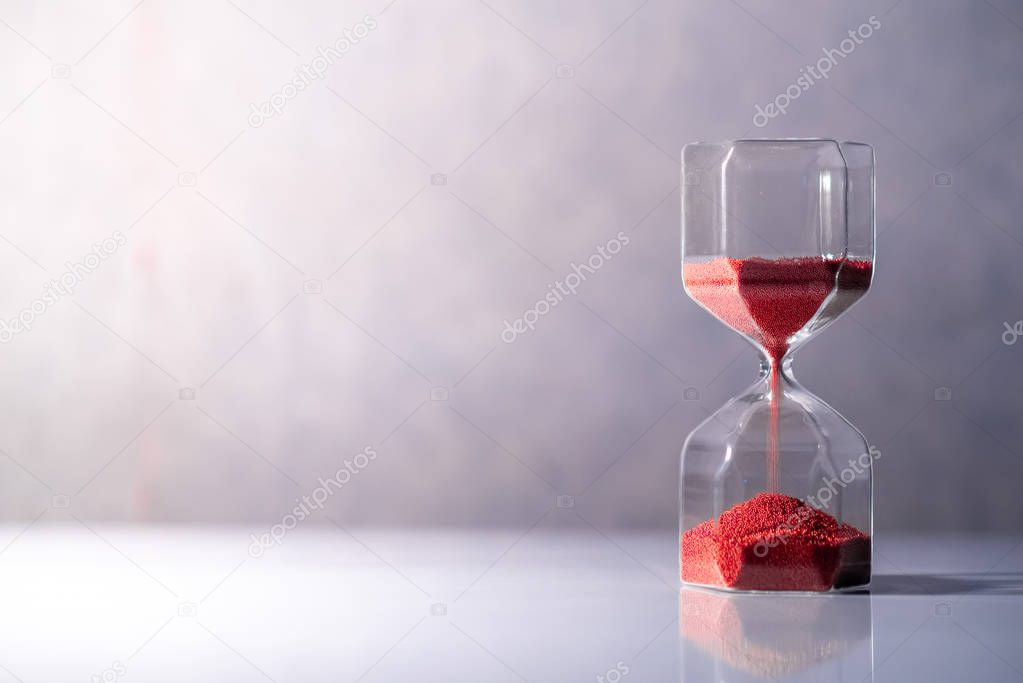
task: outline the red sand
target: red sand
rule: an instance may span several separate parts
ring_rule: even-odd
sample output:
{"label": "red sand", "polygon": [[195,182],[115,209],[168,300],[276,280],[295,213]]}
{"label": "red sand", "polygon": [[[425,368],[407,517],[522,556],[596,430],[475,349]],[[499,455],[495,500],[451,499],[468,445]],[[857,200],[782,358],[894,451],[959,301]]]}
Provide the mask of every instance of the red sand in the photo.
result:
{"label": "red sand", "polygon": [[726,511],[716,520],[708,520],[685,532],[681,539],[681,579],[689,583],[749,590],[820,591],[868,583],[870,568],[870,537],[854,527],[838,522],[835,518],[792,497],[775,493],[762,493]]}
{"label": "red sand", "polygon": [[834,289],[864,291],[869,285],[872,269],[871,261],[801,257],[784,259],[749,258],[745,259],[720,258],[704,263],[686,263],[684,269],[685,285],[691,296],[728,325],[753,339],[765,349],[772,361],[780,361],[788,349],[788,340],[811,320]]}
{"label": "red sand", "polygon": [[837,292],[821,315],[834,318],[851,305],[866,291],[872,276],[872,262],[865,260],[806,257],[779,259],[754,258],[743,259],[720,258],[707,262],[686,263],[683,270],[685,284],[690,295],[725,323],[754,340],[764,348],[771,362],[771,417],[768,436],[768,489],[775,492],[779,490],[778,471],[778,416],[780,397],[779,364],[787,352],[790,338],[806,326],[818,313],[832,292]]}

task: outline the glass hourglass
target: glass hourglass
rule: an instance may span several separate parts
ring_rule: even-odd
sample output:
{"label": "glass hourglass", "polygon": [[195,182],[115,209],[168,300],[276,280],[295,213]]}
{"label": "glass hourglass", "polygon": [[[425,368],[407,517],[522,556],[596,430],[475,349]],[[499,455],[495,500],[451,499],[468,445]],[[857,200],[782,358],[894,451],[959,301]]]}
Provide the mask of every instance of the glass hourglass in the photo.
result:
{"label": "glass hourglass", "polygon": [[876,454],[859,431],[838,412],[798,384],[792,375],[792,351],[856,303],[870,287],[874,256],[874,160],[870,145],[817,138],[691,143],[683,149],[682,190],[682,273],[686,292],[698,304],[750,341],[760,353],[760,373],[756,383],[705,420],[687,437],[681,453],[680,502],[680,575],[682,582],[727,590],[816,592],[862,588],[869,585],[872,529],[871,466]]}

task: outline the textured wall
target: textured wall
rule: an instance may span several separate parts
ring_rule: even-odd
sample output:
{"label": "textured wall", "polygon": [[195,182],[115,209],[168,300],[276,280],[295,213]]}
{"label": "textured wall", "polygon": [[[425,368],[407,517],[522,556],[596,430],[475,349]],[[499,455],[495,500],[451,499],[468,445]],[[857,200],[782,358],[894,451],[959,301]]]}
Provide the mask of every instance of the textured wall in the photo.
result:
{"label": "textured wall", "polygon": [[[753,379],[755,356],[745,343],[684,297],[678,273],[678,151],[687,141],[752,136],[826,136],[875,144],[878,168],[878,269],[873,290],[858,307],[798,353],[799,379],[856,423],[883,452],[876,473],[878,529],[1010,529],[1021,524],[1023,344],[1003,344],[1004,323],[1023,319],[1023,68],[1023,5],[1013,0],[884,2],[417,0],[288,3],[274,0],[129,1],[97,3],[0,2],[0,316],[9,321],[0,336],[0,513],[6,519],[273,522],[368,446],[375,457],[356,460],[325,499],[326,515],[343,522],[531,525],[564,494],[581,517],[598,526],[672,526],[676,518],[677,452],[687,431]],[[872,16],[879,25],[774,117],[752,117]],[[613,241],[599,267],[515,340],[504,324],[526,315],[556,282]]]}

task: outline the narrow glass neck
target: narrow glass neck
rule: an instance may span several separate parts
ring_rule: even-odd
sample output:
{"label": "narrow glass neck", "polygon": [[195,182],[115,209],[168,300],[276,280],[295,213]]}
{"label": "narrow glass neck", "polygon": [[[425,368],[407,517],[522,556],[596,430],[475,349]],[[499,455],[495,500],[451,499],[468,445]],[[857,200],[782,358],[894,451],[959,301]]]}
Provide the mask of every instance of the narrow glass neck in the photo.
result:
{"label": "narrow glass neck", "polygon": [[[792,366],[792,353],[790,351],[777,362],[779,374],[789,381],[794,380],[791,368]],[[766,378],[770,376],[772,368],[776,363],[770,356],[761,350],[759,353],[759,373],[761,378]]]}

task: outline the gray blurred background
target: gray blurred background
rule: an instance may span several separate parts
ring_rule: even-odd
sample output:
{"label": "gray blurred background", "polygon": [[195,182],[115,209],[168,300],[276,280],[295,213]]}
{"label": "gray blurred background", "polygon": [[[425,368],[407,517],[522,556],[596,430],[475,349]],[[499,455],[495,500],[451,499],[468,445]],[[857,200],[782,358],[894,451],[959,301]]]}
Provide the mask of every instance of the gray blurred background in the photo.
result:
{"label": "gray blurred background", "polygon": [[[874,287],[862,303],[798,353],[794,369],[802,382],[856,424],[883,453],[876,470],[876,530],[1018,530],[1023,522],[1022,395],[1023,311],[1023,1],[909,0],[879,2],[600,0],[394,0],[290,3],[283,0],[163,0],[39,3],[3,1],[0,10],[0,318],[32,317],[30,328],[0,337],[0,514],[6,520],[268,524],[368,445],[379,454],[312,516],[315,523],[531,527],[558,503],[598,529],[675,526],[678,452],[686,433],[756,376],[753,349],[684,296],[679,277],[679,150],[687,141],[753,136],[822,136],[871,142],[877,153],[878,264]],[[510,344],[501,332],[621,230],[630,243]],[[873,16],[881,26],[764,127],[752,116]],[[329,45],[362,24],[348,51],[270,116],[253,115]],[[23,313],[97,242],[124,241],[63,296]]]}

